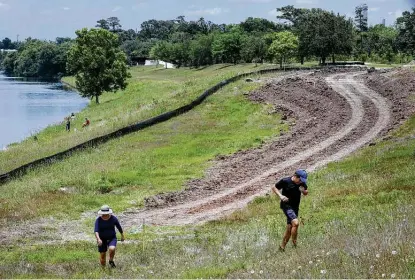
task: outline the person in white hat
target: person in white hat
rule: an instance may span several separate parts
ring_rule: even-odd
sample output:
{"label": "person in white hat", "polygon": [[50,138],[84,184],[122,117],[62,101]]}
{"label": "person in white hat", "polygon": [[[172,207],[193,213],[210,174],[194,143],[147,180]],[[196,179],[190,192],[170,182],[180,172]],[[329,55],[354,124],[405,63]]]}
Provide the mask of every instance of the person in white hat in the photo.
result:
{"label": "person in white hat", "polygon": [[106,264],[106,253],[109,249],[109,264],[112,268],[116,268],[114,261],[115,251],[117,243],[117,240],[115,228],[117,228],[121,235],[121,241],[125,241],[123,230],[116,216],[112,215],[113,213],[112,209],[107,205],[103,205],[98,212],[99,217],[96,220],[94,229],[98,247],[98,250],[100,254],[100,263],[104,268]]}

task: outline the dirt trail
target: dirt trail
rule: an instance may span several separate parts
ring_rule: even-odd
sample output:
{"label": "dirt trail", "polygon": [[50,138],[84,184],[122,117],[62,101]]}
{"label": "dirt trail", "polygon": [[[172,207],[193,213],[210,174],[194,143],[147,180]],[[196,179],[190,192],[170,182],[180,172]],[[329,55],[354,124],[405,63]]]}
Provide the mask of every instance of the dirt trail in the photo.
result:
{"label": "dirt trail", "polygon": [[[376,83],[361,72],[332,74],[316,73],[303,74],[273,80],[259,90],[249,93],[248,98],[254,102],[273,104],[276,112],[283,112],[285,121],[291,126],[290,132],[275,139],[257,148],[239,152],[229,156],[220,156],[206,172],[204,178],[190,181],[184,191],[162,194],[147,199],[145,208],[141,210],[133,209],[117,215],[128,232],[139,230],[144,220],[146,224],[161,225],[179,225],[198,224],[225,216],[245,206],[256,197],[266,193],[277,178],[290,174],[299,167],[305,168],[310,172],[325,165],[330,162],[339,160],[396,126],[402,118],[402,111],[397,111],[404,97],[395,98],[393,94],[383,96],[368,88],[364,83]],[[0,230],[0,244],[11,244],[15,239],[32,237],[47,243],[74,240],[93,240],[93,236],[80,229],[72,229],[67,225],[80,222],[55,224],[47,219],[35,223],[31,222]],[[43,233],[41,229],[52,227],[56,231]],[[91,213],[84,216],[95,216]]]}
{"label": "dirt trail", "polygon": [[[306,131],[297,138],[306,138],[315,137],[317,132],[325,136],[321,140],[311,146],[298,145],[301,139],[297,139],[295,130],[291,136],[295,139],[287,142],[285,146],[274,149],[272,145],[260,148],[263,157],[255,159],[261,161],[265,158],[276,163],[267,169],[261,169],[262,172],[251,177],[249,173],[243,172],[247,176],[244,181],[230,186],[226,184],[224,188],[208,196],[200,195],[197,200],[181,201],[182,204],[159,209],[149,208],[141,211],[124,213],[121,218],[128,228],[141,223],[144,218],[147,223],[160,225],[195,224],[221,217],[243,207],[257,196],[264,195],[275,181],[276,177],[291,173],[298,165],[312,171],[332,161],[338,160],[354,151],[372,140],[383,130],[387,127],[390,121],[390,112],[387,100],[355,79],[356,76],[364,73],[355,74],[338,74],[327,77],[325,82],[349,104],[348,116],[342,119],[338,119],[336,124],[331,126],[337,128],[333,131],[328,128],[328,133],[323,133],[321,126],[309,128],[305,127]],[[373,123],[373,118],[364,118],[365,114],[370,116],[366,111],[376,111],[377,120]],[[307,106],[315,111],[307,110],[306,115],[313,115],[321,104],[316,107],[312,106],[306,102]],[[335,105],[332,109],[333,114],[339,113]],[[284,159],[278,158],[283,154],[288,155]],[[236,172],[241,173],[240,168],[236,167]],[[341,108],[346,109],[339,99]],[[314,86],[321,81],[313,81]],[[288,111],[292,106],[285,106]],[[226,174],[230,177],[235,174]],[[316,115],[321,119],[321,114]],[[353,136],[345,139],[349,135]]]}

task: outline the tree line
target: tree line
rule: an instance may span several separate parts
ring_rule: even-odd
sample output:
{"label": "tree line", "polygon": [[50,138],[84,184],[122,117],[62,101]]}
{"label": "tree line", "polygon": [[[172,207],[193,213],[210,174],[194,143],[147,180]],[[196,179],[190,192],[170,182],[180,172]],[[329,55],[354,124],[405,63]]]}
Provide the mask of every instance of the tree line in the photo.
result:
{"label": "tree line", "polygon": [[[119,19],[115,17],[97,20],[96,28],[108,31],[116,36],[116,48],[120,48],[126,55],[128,63],[133,65],[147,59],[155,59],[170,62],[178,66],[199,67],[219,63],[276,63],[281,65],[294,61],[303,62],[307,60],[316,60],[323,64],[343,60],[373,61],[383,63],[400,63],[410,61],[415,56],[415,8],[402,14],[393,26],[387,26],[380,24],[369,26],[365,14],[365,7],[356,7],[356,15],[354,19],[318,8],[308,9],[285,6],[278,9],[277,23],[266,19],[250,17],[238,24],[216,24],[203,18],[193,21],[187,21],[182,15],[173,20],[149,20],[142,23],[139,30],[123,29]],[[54,41],[45,41],[29,38],[22,42],[13,42],[6,37],[0,44],[5,49],[15,48],[18,52],[6,52],[0,53],[1,68],[6,74],[29,77],[56,77],[73,74],[67,65],[69,51],[76,41],[69,38],[58,38]]]}

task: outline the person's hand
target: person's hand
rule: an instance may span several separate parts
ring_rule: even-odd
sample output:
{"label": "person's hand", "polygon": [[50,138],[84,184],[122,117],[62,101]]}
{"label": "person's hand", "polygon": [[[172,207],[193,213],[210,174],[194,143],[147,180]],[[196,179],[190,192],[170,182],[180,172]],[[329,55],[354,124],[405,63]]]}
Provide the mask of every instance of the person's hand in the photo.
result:
{"label": "person's hand", "polygon": [[308,190],[304,190],[306,189],[302,186],[300,186],[299,189],[303,195],[307,195],[308,194]]}
{"label": "person's hand", "polygon": [[286,202],[289,200],[286,196],[283,195],[280,197],[281,201]]}
{"label": "person's hand", "polygon": [[125,239],[124,235],[121,235],[121,241],[122,243]]}
{"label": "person's hand", "polygon": [[97,239],[97,242],[98,246],[101,246],[102,244],[103,243],[101,239]]}

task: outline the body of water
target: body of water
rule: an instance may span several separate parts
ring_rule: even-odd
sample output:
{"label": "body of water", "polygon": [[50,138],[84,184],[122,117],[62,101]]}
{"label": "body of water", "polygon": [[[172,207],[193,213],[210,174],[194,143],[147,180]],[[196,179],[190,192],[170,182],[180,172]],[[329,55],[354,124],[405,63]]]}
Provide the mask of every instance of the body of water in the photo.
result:
{"label": "body of water", "polygon": [[73,112],[78,112],[88,105],[89,99],[81,98],[76,92],[66,89],[61,83],[54,83],[33,81],[29,81],[17,78],[11,78],[0,74],[0,149],[4,149],[8,145],[14,142],[18,142],[34,134],[52,124],[60,123]]}

